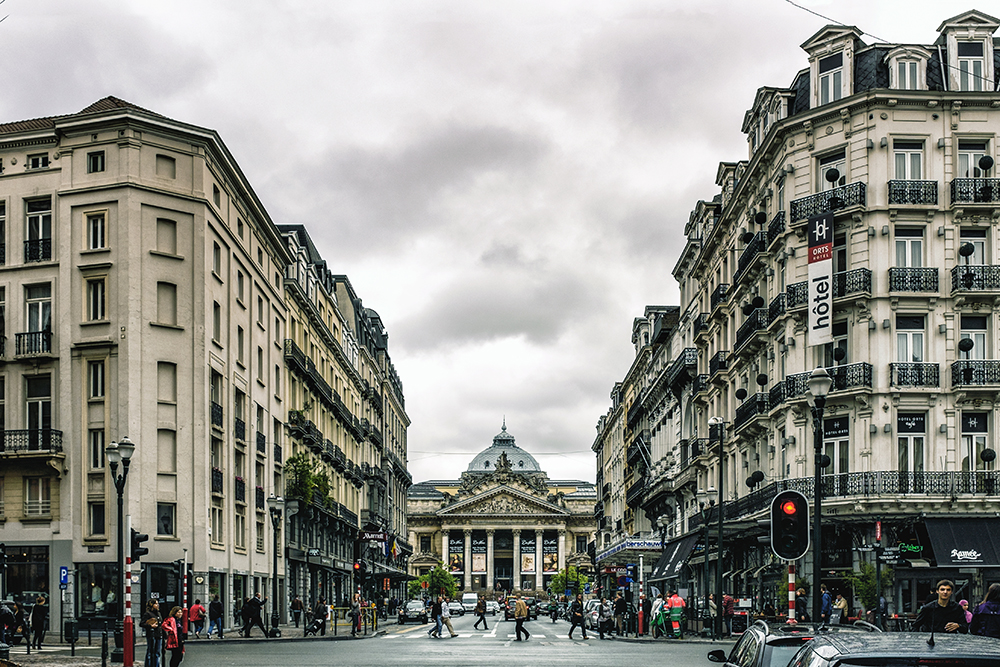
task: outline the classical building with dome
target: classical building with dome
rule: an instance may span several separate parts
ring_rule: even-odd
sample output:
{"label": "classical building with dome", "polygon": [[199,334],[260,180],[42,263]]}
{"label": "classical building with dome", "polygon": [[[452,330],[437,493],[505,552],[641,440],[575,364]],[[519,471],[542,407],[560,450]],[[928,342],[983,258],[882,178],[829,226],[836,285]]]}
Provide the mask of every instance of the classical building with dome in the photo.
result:
{"label": "classical building with dome", "polygon": [[597,526],[594,516],[596,489],[592,483],[578,480],[551,480],[531,454],[518,446],[504,424],[501,432],[494,437],[491,445],[475,456],[459,480],[432,480],[414,484],[408,491],[408,524],[410,541],[417,551],[409,561],[410,573],[418,577],[441,563],[455,576],[464,591],[545,591],[553,575],[570,564],[585,572],[593,569],[589,550],[596,537]]}

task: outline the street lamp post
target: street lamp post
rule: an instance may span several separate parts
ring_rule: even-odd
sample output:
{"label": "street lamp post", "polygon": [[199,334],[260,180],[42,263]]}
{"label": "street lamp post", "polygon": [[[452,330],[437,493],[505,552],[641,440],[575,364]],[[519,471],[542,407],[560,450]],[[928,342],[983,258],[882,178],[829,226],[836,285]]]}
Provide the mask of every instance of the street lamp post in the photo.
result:
{"label": "street lamp post", "polygon": [[280,497],[276,497],[272,494],[267,501],[273,529],[273,558],[272,581],[272,607],[270,637],[280,637],[280,632],[278,628],[279,620],[278,593],[278,563],[279,541],[279,530],[285,505],[285,501]]}
{"label": "street lamp post", "polygon": [[717,613],[714,624],[714,630],[717,636],[721,637],[722,633],[723,571],[722,573],[723,547],[724,495],[724,470],[723,472],[725,421],[720,417],[713,417],[708,420],[709,425],[717,427],[718,441],[717,455],[718,459],[718,480],[717,484],[718,492],[717,543],[716,596]]}
{"label": "street lamp post", "polygon": [[[704,583],[706,591],[709,589],[707,572],[709,545],[709,539],[710,527],[709,523],[712,508],[717,504],[714,495],[717,492],[711,487],[706,490],[698,490],[696,494],[699,503],[702,521],[702,528],[704,532],[705,550],[705,572]],[[712,616],[712,640],[716,640],[715,616]],[[716,599],[716,617],[721,613],[721,599]],[[705,597],[707,601],[707,592]]]}
{"label": "street lamp post", "polygon": [[823,441],[824,435],[823,420],[826,398],[832,386],[832,379],[825,368],[818,367],[811,373],[807,382],[808,386],[807,396],[811,409],[813,419],[814,439],[814,511],[812,547],[813,551],[813,583],[812,587],[813,607],[813,622],[820,622],[822,602],[820,592],[821,580],[822,530],[822,513],[821,509],[822,497],[821,479],[822,469],[828,465],[823,452]]}
{"label": "street lamp post", "polygon": [[[112,442],[105,448],[105,452],[117,493],[117,553],[118,589],[116,593],[117,602],[116,619],[116,625],[114,635],[115,647],[111,654],[111,662],[121,664],[124,660],[124,607],[125,585],[124,576],[125,572],[124,559],[124,490],[129,470],[130,460],[136,447],[127,436],[122,438],[120,442]],[[118,474],[119,462],[122,466],[122,474]]]}

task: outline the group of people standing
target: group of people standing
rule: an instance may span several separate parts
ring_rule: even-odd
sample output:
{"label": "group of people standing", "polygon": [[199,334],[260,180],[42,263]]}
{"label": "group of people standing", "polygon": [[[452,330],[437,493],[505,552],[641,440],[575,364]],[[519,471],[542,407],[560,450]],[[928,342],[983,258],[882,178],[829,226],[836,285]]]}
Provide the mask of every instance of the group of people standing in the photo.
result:
{"label": "group of people standing", "polygon": [[44,596],[38,596],[29,614],[25,614],[24,607],[19,603],[13,603],[13,609],[5,605],[0,605],[0,643],[4,643],[20,631],[22,635],[28,642],[31,648],[41,649],[48,620],[48,607]]}

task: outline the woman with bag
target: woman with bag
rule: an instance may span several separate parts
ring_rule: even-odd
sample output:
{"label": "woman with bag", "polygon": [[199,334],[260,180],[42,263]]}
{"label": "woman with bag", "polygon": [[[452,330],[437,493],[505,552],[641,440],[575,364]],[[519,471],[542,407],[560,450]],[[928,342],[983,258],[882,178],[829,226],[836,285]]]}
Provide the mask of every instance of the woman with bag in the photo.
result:
{"label": "woman with bag", "polygon": [[584,608],[582,600],[582,594],[578,594],[575,599],[571,604],[569,610],[571,625],[568,638],[572,639],[574,629],[579,626],[583,634],[583,639],[587,640],[586,626],[584,620]]}
{"label": "woman with bag", "polygon": [[1000,584],[996,583],[990,585],[985,599],[975,610],[970,628],[970,634],[976,634],[1000,639]]}
{"label": "woman with bag", "polygon": [[183,659],[184,649],[183,635],[178,624],[182,622],[183,613],[180,607],[176,606],[171,609],[169,616],[163,622],[162,626],[165,637],[165,648],[171,653],[170,663],[170,667],[177,667]]}

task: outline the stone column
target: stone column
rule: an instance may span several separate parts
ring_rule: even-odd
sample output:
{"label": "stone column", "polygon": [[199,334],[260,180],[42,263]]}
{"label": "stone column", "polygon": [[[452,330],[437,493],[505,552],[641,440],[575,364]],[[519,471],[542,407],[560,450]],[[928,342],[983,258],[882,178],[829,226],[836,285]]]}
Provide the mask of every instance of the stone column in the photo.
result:
{"label": "stone column", "polygon": [[543,542],[544,532],[537,528],[535,532],[536,538],[535,564],[536,574],[536,591],[540,592],[544,590],[543,581],[543,562],[542,558],[543,548]]}
{"label": "stone column", "polygon": [[520,547],[520,530],[513,530],[513,563],[512,590],[519,590],[521,582],[521,570]]}
{"label": "stone column", "polygon": [[463,589],[466,591],[472,591],[471,558],[471,550],[472,528],[464,528],[464,585]]}
{"label": "stone column", "polygon": [[446,571],[448,570],[449,548],[449,531],[442,528],[442,545],[441,552],[442,566]]}
{"label": "stone column", "polygon": [[417,533],[412,530],[408,530],[409,542],[413,549],[414,553],[419,553],[419,542]]}
{"label": "stone column", "polygon": [[558,530],[558,568],[561,570],[565,568],[565,558],[566,554],[565,551],[566,531],[565,528]]}
{"label": "stone column", "polygon": [[494,586],[494,541],[495,529],[487,529],[487,563],[486,586],[487,589],[492,590]]}

